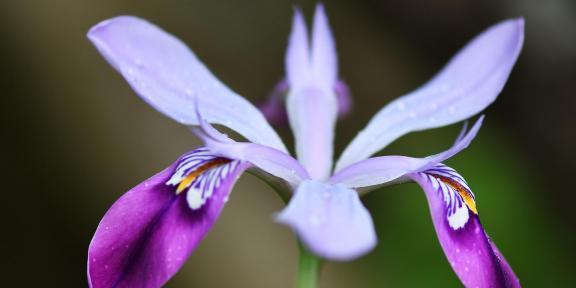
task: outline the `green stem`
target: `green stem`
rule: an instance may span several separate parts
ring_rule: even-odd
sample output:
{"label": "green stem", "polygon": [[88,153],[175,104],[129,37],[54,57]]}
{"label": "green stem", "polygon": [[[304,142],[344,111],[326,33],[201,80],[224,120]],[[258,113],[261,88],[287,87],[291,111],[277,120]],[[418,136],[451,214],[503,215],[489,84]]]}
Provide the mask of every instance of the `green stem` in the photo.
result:
{"label": "green stem", "polygon": [[298,288],[316,288],[318,283],[319,276],[322,260],[313,254],[304,247],[303,244],[299,243],[299,250],[300,254],[298,272]]}

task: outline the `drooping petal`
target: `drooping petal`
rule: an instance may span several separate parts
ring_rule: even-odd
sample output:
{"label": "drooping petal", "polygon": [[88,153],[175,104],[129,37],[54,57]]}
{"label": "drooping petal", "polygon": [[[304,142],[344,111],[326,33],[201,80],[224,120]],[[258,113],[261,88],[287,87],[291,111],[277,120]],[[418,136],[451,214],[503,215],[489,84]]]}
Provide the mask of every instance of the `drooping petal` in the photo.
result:
{"label": "drooping petal", "polygon": [[278,222],[289,226],[296,232],[302,241],[312,252],[326,259],[342,261],[352,260],[369,252],[378,243],[372,220],[368,211],[362,204],[356,191],[337,185],[331,185],[312,180],[302,183],[288,205],[277,217]]}
{"label": "drooping petal", "polygon": [[88,278],[90,287],[142,287],[147,288],[160,287],[168,281],[179,269],[205,236],[219,216],[234,183],[239,176],[250,165],[246,163],[218,158],[206,153],[206,149],[201,148],[186,154],[168,168],[133,188],[117,200],[102,219],[90,244],[88,254]]}
{"label": "drooping petal", "polygon": [[[293,186],[297,186],[302,181],[310,178],[307,170],[298,163],[298,161],[288,154],[270,147],[247,142],[237,142],[229,138],[225,135],[221,133],[205,121],[201,120],[201,126],[192,128],[193,132],[203,141],[206,147],[210,149],[210,152],[223,157],[248,162],[267,173],[284,180]],[[198,119],[202,119],[201,115]]]}
{"label": "drooping petal", "polygon": [[502,89],[520,52],[523,42],[524,23],[523,19],[515,19],[502,22],[490,28],[475,38],[458,53],[450,61],[434,78],[420,88],[390,103],[377,113],[368,124],[345,149],[336,166],[337,171],[356,162],[367,158],[385,147],[397,138],[410,132],[428,129],[448,125],[470,117],[481,111],[494,101]]}
{"label": "drooping petal", "polygon": [[425,170],[452,157],[469,146],[471,142],[476,136],[482,124],[484,117],[482,116],[476,122],[470,130],[464,135],[463,132],[458,136],[457,140],[451,148],[438,154],[423,158],[415,158],[403,156],[385,156],[375,157],[360,161],[341,170],[330,178],[330,183],[336,183],[351,188],[358,188],[379,185],[394,181],[408,174]]}
{"label": "drooping petal", "polygon": [[[323,7],[318,5],[314,19],[312,41],[312,48],[303,46],[307,45],[304,20],[298,12],[295,17],[294,26],[286,57],[288,81],[290,89],[287,99],[287,110],[290,124],[294,134],[298,159],[309,172],[312,178],[322,180],[329,176],[332,166],[334,131],[338,113],[338,101],[334,89],[336,81],[337,69],[336,54],[334,44]],[[295,74],[296,66],[299,74]],[[304,57],[311,53],[310,57]]]}
{"label": "drooping petal", "polygon": [[194,112],[196,103],[202,104],[204,115],[208,121],[229,127],[253,142],[269,146],[282,151],[286,151],[283,143],[276,133],[269,125],[260,111],[217,79],[196,56],[181,41],[149,22],[132,16],[120,16],[102,22],[94,26],[88,33],[88,37],[96,47],[113,67],[120,72],[139,96],[156,109],[180,123],[188,125],[198,125],[198,120]]}
{"label": "drooping petal", "polygon": [[519,281],[509,265],[485,232],[480,222],[476,207],[475,198],[465,181],[456,171],[442,164],[438,164],[426,171],[410,174],[411,178],[421,186],[427,197],[434,225],[439,241],[450,264],[455,272],[466,287],[494,288],[499,287],[520,287]]}

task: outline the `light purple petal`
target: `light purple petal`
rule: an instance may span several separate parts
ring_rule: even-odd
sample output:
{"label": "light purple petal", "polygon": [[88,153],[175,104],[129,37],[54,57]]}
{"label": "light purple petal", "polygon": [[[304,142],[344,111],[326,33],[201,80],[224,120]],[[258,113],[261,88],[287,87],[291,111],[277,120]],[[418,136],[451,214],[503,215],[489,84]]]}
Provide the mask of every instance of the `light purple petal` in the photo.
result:
{"label": "light purple petal", "polygon": [[435,77],[419,89],[392,102],[379,111],[344,151],[337,163],[335,170],[339,170],[358,161],[365,159],[382,149],[399,137],[410,132],[445,126],[468,118],[481,111],[494,101],[502,89],[520,52],[523,43],[524,27],[524,19],[514,19],[502,22],[493,26],[475,38],[457,54],[450,61]]}
{"label": "light purple petal", "polygon": [[[322,180],[328,178],[332,167],[334,131],[338,113],[338,100],[334,89],[337,75],[334,43],[323,8],[319,5],[314,19],[313,42],[311,48],[302,46],[308,44],[303,40],[305,27],[301,14],[297,13],[291,39],[286,57],[288,81],[290,86],[290,90],[287,100],[287,108],[290,124],[294,134],[298,159],[309,172],[312,178]],[[304,49],[311,49],[312,54],[309,58],[307,68],[305,62]],[[294,67],[298,67],[299,74],[295,76]]]}
{"label": "light purple petal", "polygon": [[161,287],[176,273],[199,244],[219,216],[234,183],[239,176],[249,165],[241,163],[226,176],[205,204],[197,210],[192,210],[187,203],[185,194],[176,195],[174,186],[167,184],[181,161],[177,161],[173,165],[133,188],[117,200],[102,219],[90,244],[88,254],[88,277],[90,286],[95,288],[104,287]]}
{"label": "light purple petal", "polygon": [[313,77],[315,78],[314,82],[324,83],[330,87],[334,87],[338,77],[338,70],[337,55],[335,43],[324,7],[322,4],[318,4],[315,12],[313,24],[311,55],[311,65]]}
{"label": "light purple petal", "polygon": [[[485,232],[475,211],[474,197],[463,178],[452,169],[441,164],[423,172],[411,174],[410,177],[420,185],[424,191],[428,200],[434,225],[439,241],[450,264],[455,272],[466,287],[508,287],[520,287],[520,283],[509,265]],[[462,195],[471,195],[474,209],[466,204]]]}
{"label": "light purple petal", "polygon": [[450,149],[438,154],[423,158],[415,158],[403,156],[385,156],[375,157],[360,161],[341,170],[331,177],[330,183],[336,183],[351,188],[356,188],[379,185],[396,180],[410,173],[426,170],[431,167],[450,158],[466,148],[476,136],[482,124],[484,117],[482,116],[476,122],[472,128],[464,136],[463,132],[458,136],[457,141]]}
{"label": "light purple petal", "polygon": [[[282,80],[276,85],[268,98],[262,103],[258,107],[269,123],[276,125],[283,125],[288,123],[288,116],[286,111],[285,102],[289,87],[286,80]],[[338,118],[344,118],[349,114],[352,108],[352,99],[350,91],[347,85],[341,80],[336,82],[334,90],[338,99]]]}
{"label": "light purple petal", "polygon": [[289,40],[285,61],[287,80],[290,86],[305,82],[310,76],[310,56],[308,36],[305,20],[300,10],[296,8],[292,25],[292,29]]}
{"label": "light purple petal", "polygon": [[94,26],[88,33],[88,37],[112,66],[121,73],[138,95],[156,109],[180,123],[188,125],[198,125],[198,120],[194,112],[197,103],[202,105],[204,115],[208,121],[229,127],[253,142],[273,147],[282,151],[286,150],[281,140],[265,119],[258,109],[218,80],[194,54],[181,41],[149,22],[132,16],[120,16],[102,22]]}
{"label": "light purple petal", "polygon": [[362,204],[356,191],[337,185],[331,185],[312,180],[303,182],[298,189],[288,205],[277,217],[278,222],[289,226],[296,232],[303,243],[314,253],[324,258],[331,260],[345,261],[352,260],[365,254],[372,250],[377,243],[377,239],[372,220],[368,211]]}
{"label": "light purple petal", "polygon": [[282,179],[295,186],[304,180],[311,178],[307,171],[298,161],[288,154],[270,147],[247,142],[236,142],[226,136],[218,131],[207,122],[201,120],[201,126],[192,129],[195,134],[202,140],[207,148],[213,153],[222,157],[248,162],[265,172]]}

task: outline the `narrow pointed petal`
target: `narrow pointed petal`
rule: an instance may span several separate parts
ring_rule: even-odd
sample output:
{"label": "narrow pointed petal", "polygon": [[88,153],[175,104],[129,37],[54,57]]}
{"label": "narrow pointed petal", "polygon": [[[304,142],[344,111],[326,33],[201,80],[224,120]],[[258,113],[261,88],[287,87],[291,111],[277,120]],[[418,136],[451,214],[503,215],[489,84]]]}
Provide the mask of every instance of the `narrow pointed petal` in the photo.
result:
{"label": "narrow pointed petal", "polygon": [[[294,43],[298,44],[298,51],[303,50],[304,40],[296,41],[291,40],[286,58],[288,79],[290,90],[287,100],[287,110],[291,127],[294,134],[298,159],[309,172],[312,178],[322,180],[328,177],[332,168],[334,131],[338,113],[338,100],[334,89],[336,82],[336,64],[334,43],[322,5],[318,6],[314,23],[313,39],[312,48],[306,46],[307,50],[313,53],[308,59],[307,71],[303,71],[296,77],[292,77],[294,67],[307,67],[300,62],[304,57],[294,58],[295,52]],[[302,35],[303,20],[299,21],[302,16],[296,13],[295,20],[296,25],[291,35]]]}
{"label": "narrow pointed petal", "polygon": [[452,147],[445,151],[438,154],[423,158],[415,158],[403,156],[385,156],[375,157],[360,161],[341,170],[330,178],[330,183],[339,184],[351,188],[358,188],[379,185],[394,181],[408,174],[425,170],[452,157],[469,146],[471,142],[476,136],[482,124],[484,116],[481,116],[476,122],[470,130],[465,134],[463,130]]}
{"label": "narrow pointed petal", "polygon": [[[90,287],[141,287],[148,288],[161,287],[177,272],[217,220],[235,181],[249,165],[239,162],[228,162],[233,164],[213,163],[214,157],[199,149],[185,155],[171,166],[130,190],[115,202],[102,219],[90,244],[88,254],[88,277]],[[187,177],[199,169],[203,170],[194,181],[189,181],[187,189],[178,194],[175,184]],[[204,202],[200,205],[193,207],[197,202],[191,203],[189,198],[203,198]],[[203,197],[192,197],[193,190],[204,193]],[[218,169],[232,164],[226,171]],[[211,173],[211,178],[204,177]]]}
{"label": "narrow pointed petal", "polygon": [[[288,84],[286,80],[282,80],[276,85],[268,98],[262,103],[258,107],[270,124],[277,125],[283,125],[288,123],[288,117],[285,104],[286,104],[286,99],[289,88]],[[347,116],[351,111],[353,103],[350,91],[347,85],[341,80],[336,82],[334,90],[338,100],[338,118],[341,119]]]}
{"label": "narrow pointed petal", "polygon": [[333,87],[336,83],[338,76],[338,70],[337,55],[335,43],[324,7],[322,4],[318,4],[314,15],[311,54],[311,61],[312,73],[316,81],[320,83],[324,83],[330,87]]}
{"label": "narrow pointed petal", "polygon": [[287,151],[276,133],[269,125],[260,111],[217,79],[185,44],[156,26],[142,19],[130,16],[120,16],[99,23],[89,31],[88,37],[110,64],[121,73],[138,95],[149,104],[164,114],[183,124],[190,125],[198,125],[198,120],[194,112],[196,103],[202,104],[204,114],[209,122],[223,125],[229,127],[253,142],[273,147],[282,151]]}
{"label": "narrow pointed petal", "polygon": [[474,196],[463,178],[454,170],[442,164],[438,164],[434,167],[423,172],[410,174],[410,177],[420,185],[424,191],[428,200],[434,225],[439,241],[450,264],[455,272],[466,287],[494,288],[503,287],[520,287],[519,281],[509,265],[485,232],[480,222],[477,211]]}
{"label": "narrow pointed petal", "polygon": [[287,80],[290,86],[297,85],[297,83],[304,83],[310,76],[310,53],[307,29],[306,27],[306,23],[300,9],[295,9],[291,32],[285,61]]}
{"label": "narrow pointed petal", "polygon": [[298,161],[288,154],[270,147],[247,142],[236,142],[223,134],[206,122],[201,120],[201,126],[192,129],[195,134],[203,141],[205,145],[212,153],[229,159],[233,159],[250,163],[265,172],[274,176],[282,179],[294,186],[305,180],[310,178],[306,169],[300,165]]}
{"label": "narrow pointed petal", "polygon": [[483,110],[494,101],[503,88],[518,57],[523,43],[524,27],[524,19],[514,19],[502,22],[493,26],[475,38],[450,60],[448,64],[431,80],[420,88],[390,103],[377,113],[368,124],[356,137],[344,151],[337,163],[336,171],[356,162],[367,158],[385,147],[394,140],[410,132],[445,126],[468,118]]}
{"label": "narrow pointed petal", "polygon": [[365,254],[375,247],[377,239],[372,220],[368,211],[362,204],[356,191],[337,185],[330,185],[315,181],[306,181],[301,184],[289,204],[277,217],[278,222],[287,225],[293,229],[304,244],[314,253],[324,258],[331,260],[345,261],[352,260]]}

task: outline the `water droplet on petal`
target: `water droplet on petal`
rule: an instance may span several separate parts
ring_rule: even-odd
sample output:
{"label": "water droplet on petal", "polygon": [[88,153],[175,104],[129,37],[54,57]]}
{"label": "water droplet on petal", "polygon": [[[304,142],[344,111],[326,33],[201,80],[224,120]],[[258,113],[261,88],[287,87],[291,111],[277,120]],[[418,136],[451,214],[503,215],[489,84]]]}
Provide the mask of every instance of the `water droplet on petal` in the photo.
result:
{"label": "water droplet on petal", "polygon": [[316,214],[311,214],[309,218],[309,222],[311,226],[316,227],[320,226],[320,225],[322,222],[322,220],[320,216]]}
{"label": "water droplet on petal", "polygon": [[396,107],[397,107],[398,111],[402,111],[405,110],[406,106],[404,102],[400,101],[399,101]]}

